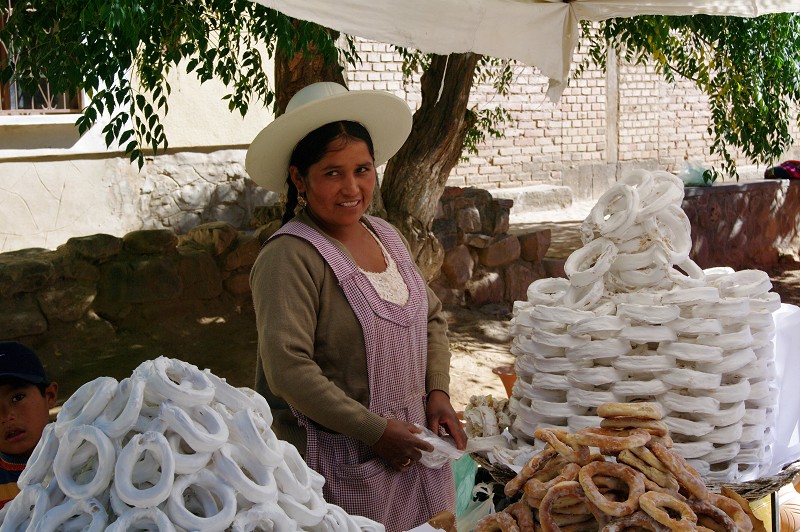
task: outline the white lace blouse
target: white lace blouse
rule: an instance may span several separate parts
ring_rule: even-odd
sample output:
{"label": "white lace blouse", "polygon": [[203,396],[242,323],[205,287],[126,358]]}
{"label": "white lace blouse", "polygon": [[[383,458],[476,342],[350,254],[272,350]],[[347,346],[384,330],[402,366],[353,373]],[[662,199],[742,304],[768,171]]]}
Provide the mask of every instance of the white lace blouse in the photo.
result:
{"label": "white lace blouse", "polygon": [[401,306],[407,303],[409,296],[409,290],[398,269],[396,264],[376,234],[361,222],[378,244],[381,250],[387,267],[383,272],[371,272],[359,268],[360,271],[365,274],[376,290],[379,296],[383,299]]}

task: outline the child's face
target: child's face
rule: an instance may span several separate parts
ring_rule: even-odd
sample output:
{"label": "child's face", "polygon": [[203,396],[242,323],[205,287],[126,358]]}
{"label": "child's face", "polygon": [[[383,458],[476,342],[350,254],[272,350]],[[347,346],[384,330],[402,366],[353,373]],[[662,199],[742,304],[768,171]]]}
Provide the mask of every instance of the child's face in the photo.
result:
{"label": "child's face", "polygon": [[15,455],[29,455],[36,446],[49,419],[49,409],[55,406],[57,391],[57,385],[53,382],[46,388],[44,396],[36,385],[22,382],[18,383],[0,385],[0,452]]}

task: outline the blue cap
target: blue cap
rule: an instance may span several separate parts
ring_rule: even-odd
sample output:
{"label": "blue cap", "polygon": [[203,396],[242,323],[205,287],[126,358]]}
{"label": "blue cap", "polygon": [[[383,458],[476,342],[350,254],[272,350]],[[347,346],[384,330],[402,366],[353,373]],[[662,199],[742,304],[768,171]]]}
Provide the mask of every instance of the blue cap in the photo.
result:
{"label": "blue cap", "polygon": [[4,341],[0,343],[0,379],[7,377],[15,378],[35,384],[48,383],[45,371],[38,357],[35,352],[26,346],[18,342],[12,341]]}

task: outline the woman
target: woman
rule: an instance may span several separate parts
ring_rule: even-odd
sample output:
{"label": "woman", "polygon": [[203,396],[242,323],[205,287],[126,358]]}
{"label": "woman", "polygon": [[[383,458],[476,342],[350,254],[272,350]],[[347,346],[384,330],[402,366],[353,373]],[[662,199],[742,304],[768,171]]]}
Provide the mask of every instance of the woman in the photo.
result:
{"label": "woman", "polygon": [[259,337],[256,388],[271,401],[278,436],[298,446],[310,466],[325,476],[325,500],[340,505],[351,514],[362,515],[382,523],[390,530],[407,530],[423,523],[439,511],[455,509],[453,477],[449,466],[433,471],[416,462],[433,447],[417,437],[419,425],[451,434],[462,450],[467,439],[449,400],[449,351],[441,305],[420,276],[399,233],[387,222],[366,215],[376,184],[376,169],[400,148],[411,130],[411,115],[405,101],[380,91],[349,91],[336,83],[317,83],[300,90],[289,103],[286,113],[266,127],[252,143],[246,159],[249,175],[264,188],[288,194],[283,226],[265,245],[250,273]]}

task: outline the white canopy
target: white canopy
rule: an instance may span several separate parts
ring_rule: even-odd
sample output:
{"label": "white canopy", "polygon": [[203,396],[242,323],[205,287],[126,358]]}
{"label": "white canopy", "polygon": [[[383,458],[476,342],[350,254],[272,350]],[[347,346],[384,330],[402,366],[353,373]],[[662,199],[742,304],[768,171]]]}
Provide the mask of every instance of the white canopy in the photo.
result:
{"label": "white canopy", "polygon": [[647,14],[668,15],[708,14],[713,15],[754,16],[770,13],[800,11],[800,0],[573,0],[568,3],[551,0],[254,0],[294,18],[311,21],[348,34],[437,54],[457,53],[470,51],[496,57],[514,59],[536,67],[551,80],[550,97],[557,98],[563,90],[569,71],[573,50],[579,37],[579,20],[598,20]]}

